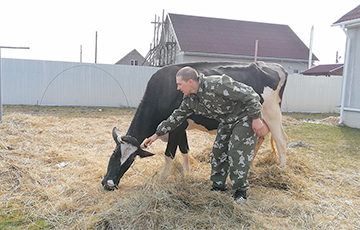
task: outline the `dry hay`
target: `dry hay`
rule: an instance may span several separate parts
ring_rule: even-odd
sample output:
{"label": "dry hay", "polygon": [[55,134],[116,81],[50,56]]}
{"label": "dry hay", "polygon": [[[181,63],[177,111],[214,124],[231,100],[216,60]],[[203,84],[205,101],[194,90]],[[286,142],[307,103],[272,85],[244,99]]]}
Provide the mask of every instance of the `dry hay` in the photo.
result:
{"label": "dry hay", "polygon": [[[277,159],[271,151],[267,140],[254,162],[249,177],[251,186],[247,203],[241,206],[234,203],[231,197],[234,191],[230,189],[223,193],[209,191],[211,184],[209,180],[210,167],[208,162],[214,136],[194,130],[188,132],[191,150],[191,173],[184,173],[181,166],[181,156],[177,156],[173,162],[170,177],[165,180],[162,175],[164,162],[162,153],[165,148],[165,143],[158,141],[151,146],[150,151],[156,154],[153,158],[138,158],[122,179],[118,190],[112,192],[104,191],[100,184],[106,169],[109,157],[115,146],[111,136],[111,129],[116,125],[124,135],[131,120],[131,115],[105,118],[61,118],[53,116],[13,114],[4,116],[4,120],[0,125],[1,132],[0,153],[0,188],[1,214],[20,211],[29,219],[43,218],[52,226],[59,229],[291,229],[347,229],[344,225],[344,221],[351,222],[346,226],[359,227],[359,193],[355,196],[353,190],[359,189],[359,171],[353,172],[353,176],[344,178],[345,174],[323,170],[320,164],[299,149],[288,149],[288,166],[281,168],[276,165]],[[288,121],[288,127],[297,126],[301,123],[285,117]]]}
{"label": "dry hay", "polygon": [[333,126],[343,126],[343,124],[339,124],[340,118],[341,117],[335,116],[337,117],[333,116],[329,116],[329,117],[322,119],[307,119],[302,121],[309,123],[321,124]]}

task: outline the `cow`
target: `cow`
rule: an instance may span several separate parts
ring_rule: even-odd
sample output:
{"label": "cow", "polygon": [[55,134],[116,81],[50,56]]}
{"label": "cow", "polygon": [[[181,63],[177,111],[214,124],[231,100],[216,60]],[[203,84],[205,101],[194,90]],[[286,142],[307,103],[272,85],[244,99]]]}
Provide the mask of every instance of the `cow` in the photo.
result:
{"label": "cow", "polygon": [[[107,172],[102,181],[103,187],[108,190],[114,190],[118,185],[121,179],[124,174],[132,164],[136,156],[145,157],[152,156],[153,154],[141,148],[141,144],[145,139],[153,134],[160,122],[167,118],[181,103],[183,96],[182,91],[177,91],[176,78],[175,78],[177,71],[186,66],[190,66],[206,76],[226,74],[235,80],[246,84],[250,86],[259,94],[261,102],[263,106],[262,116],[270,131],[271,135],[271,146],[275,152],[273,141],[275,142],[279,157],[280,165],[286,165],[286,135],[282,126],[280,105],[288,74],[280,64],[260,62],[246,63],[222,62],[192,62],[188,63],[176,64],[163,67],[153,74],[148,82],[143,98],[136,111],[129,128],[125,136],[119,136],[117,128],[113,128],[113,137],[116,143],[116,147],[109,161]],[[186,132],[189,122],[186,121],[173,131],[169,133],[167,146],[165,152],[166,159],[173,159],[178,146],[184,157],[184,163],[188,162],[188,154],[189,149]],[[215,130],[218,126],[218,121],[204,117],[200,115],[191,115],[189,118],[193,123],[204,126],[208,130]],[[259,139],[255,152],[257,152],[264,139],[263,137]],[[184,165],[184,169],[189,170],[188,166]]]}

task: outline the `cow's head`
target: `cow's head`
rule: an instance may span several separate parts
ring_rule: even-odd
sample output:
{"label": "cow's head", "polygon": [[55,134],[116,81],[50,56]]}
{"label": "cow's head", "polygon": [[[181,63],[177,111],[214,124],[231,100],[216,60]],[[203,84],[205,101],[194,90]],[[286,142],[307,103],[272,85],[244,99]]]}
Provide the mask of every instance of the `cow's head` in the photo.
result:
{"label": "cow's head", "polygon": [[116,147],[114,151],[109,160],[107,172],[102,182],[103,187],[108,190],[112,190],[116,189],[121,179],[124,174],[129,168],[133,162],[136,156],[145,157],[153,156],[155,154],[142,150],[140,147],[140,143],[134,137],[128,136],[119,136],[118,131],[116,127],[114,127],[112,132],[113,138],[116,143]]}

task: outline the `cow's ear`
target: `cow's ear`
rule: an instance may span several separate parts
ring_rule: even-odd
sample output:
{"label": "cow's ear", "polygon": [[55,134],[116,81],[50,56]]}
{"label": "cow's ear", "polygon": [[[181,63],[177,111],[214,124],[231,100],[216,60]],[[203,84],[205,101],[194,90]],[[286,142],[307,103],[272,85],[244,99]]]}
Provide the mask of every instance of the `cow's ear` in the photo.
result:
{"label": "cow's ear", "polygon": [[120,144],[118,139],[119,133],[118,135],[118,130],[115,126],[112,131],[112,134],[113,138],[117,145]]}
{"label": "cow's ear", "polygon": [[153,156],[154,154],[151,153],[147,151],[140,149],[139,148],[137,155],[141,157],[142,158]]}

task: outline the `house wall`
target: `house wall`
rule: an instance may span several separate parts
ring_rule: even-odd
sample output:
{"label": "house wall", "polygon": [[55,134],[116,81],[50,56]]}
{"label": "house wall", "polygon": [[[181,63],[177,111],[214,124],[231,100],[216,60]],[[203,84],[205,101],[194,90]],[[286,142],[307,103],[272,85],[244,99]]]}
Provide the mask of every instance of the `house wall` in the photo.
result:
{"label": "house wall", "polygon": [[[146,88],[148,80],[159,68],[154,67],[136,66],[92,64],[46,61],[11,59],[2,59],[2,74],[3,104],[41,105],[72,106],[99,106],[120,107],[124,106],[137,107],[141,100]],[[337,76],[331,77],[315,77],[299,75],[289,75],[283,98],[282,107],[282,111],[287,112],[320,112],[325,113],[338,111],[338,107],[340,103],[341,83],[341,77]]]}
{"label": "house wall", "polygon": [[344,123],[345,125],[353,128],[357,128],[360,129],[360,112],[358,111],[344,111],[343,117]]}
{"label": "house wall", "polygon": [[353,27],[347,29],[347,35],[351,40],[350,45],[348,41],[349,48],[347,56],[346,65],[344,70],[346,75],[345,82],[344,107],[343,116],[343,120],[346,125],[351,127],[360,128],[360,66],[360,27]]}
{"label": "house wall", "polygon": [[129,54],[124,57],[116,63],[114,64],[121,65],[135,65],[144,66],[148,66],[150,65],[146,62],[144,57],[140,54],[136,52],[130,52]]}
{"label": "house wall", "polygon": [[[197,61],[225,61],[242,62],[249,63],[253,61],[253,59],[244,59],[238,58],[228,57],[224,55],[223,57],[205,56],[186,55],[182,52],[177,55],[176,63],[192,62]],[[288,62],[283,61],[265,60],[260,58],[257,60],[261,61],[277,63],[282,65],[286,70],[289,74],[297,74],[302,72],[308,69],[308,65],[307,63],[296,61],[298,62],[292,62],[288,61]]]}

